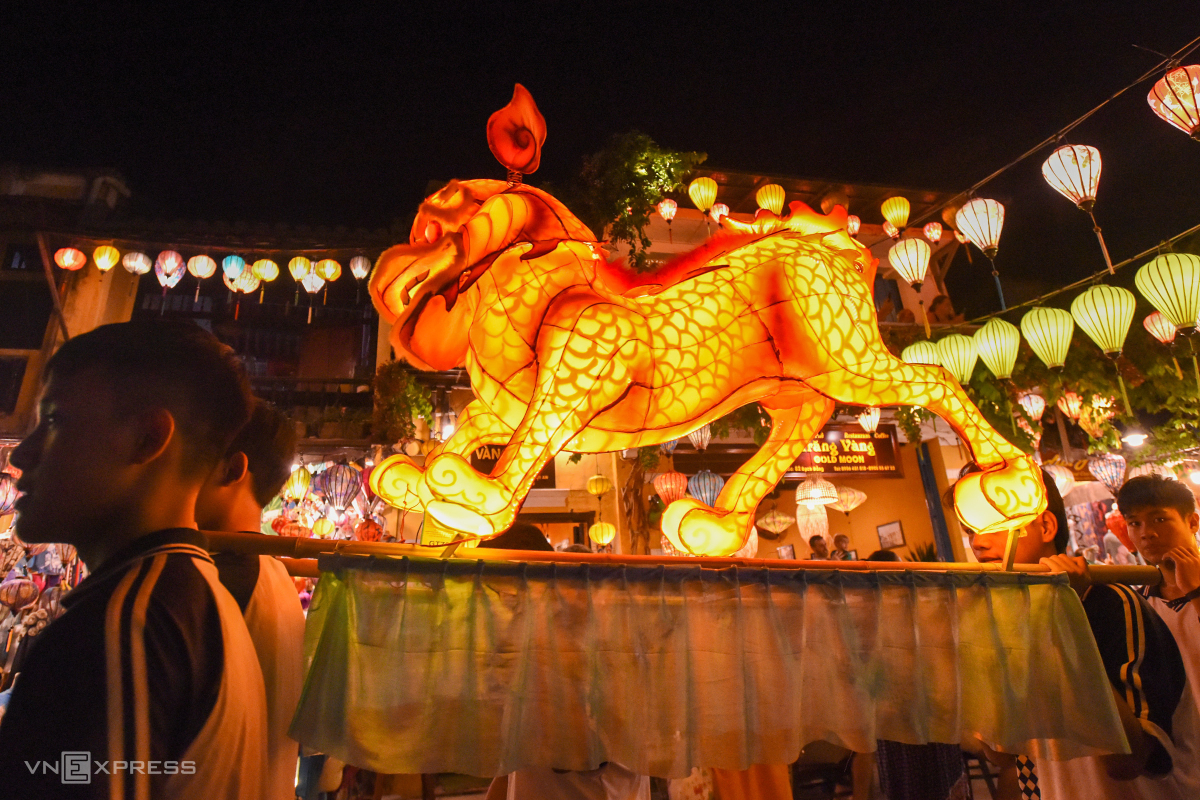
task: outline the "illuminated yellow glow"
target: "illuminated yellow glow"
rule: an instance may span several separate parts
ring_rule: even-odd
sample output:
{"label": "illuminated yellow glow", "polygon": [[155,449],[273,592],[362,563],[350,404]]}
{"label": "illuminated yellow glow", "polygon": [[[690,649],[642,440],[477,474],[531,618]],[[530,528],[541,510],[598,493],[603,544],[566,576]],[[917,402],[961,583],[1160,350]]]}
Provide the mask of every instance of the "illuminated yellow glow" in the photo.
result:
{"label": "illuminated yellow glow", "polygon": [[976,198],[964,205],[955,215],[955,220],[958,227],[966,236],[968,240],[975,244],[990,258],[994,258],[998,250],[998,242],[1004,223],[1004,206],[995,200]]}
{"label": "illuminated yellow glow", "polygon": [[767,184],[759,189],[756,193],[756,201],[759,207],[770,211],[778,216],[782,214],[785,198],[785,192],[782,186],[775,184]]}
{"label": "illuminated yellow glow", "polygon": [[1140,268],[1135,277],[1135,284],[1140,293],[1171,323],[1178,329],[1194,328],[1200,315],[1200,257],[1185,253],[1168,253],[1159,256]]}
{"label": "illuminated yellow glow", "polygon": [[[847,233],[844,207],[824,216],[796,203],[784,217],[762,209],[751,223],[722,218],[722,232],[700,249],[645,276],[617,270],[604,263],[596,237],[554,197],[524,183],[461,180],[428,198],[415,217],[409,242],[384,252],[371,276],[370,293],[382,317],[392,325],[391,343],[397,354],[421,368],[466,368],[475,398],[463,411],[454,435],[428,452],[423,469],[401,454],[384,460],[370,473],[371,488],[384,500],[401,508],[426,511],[442,524],[485,538],[508,529],[543,466],[559,452],[602,453],[665,443],[693,432],[737,408],[758,401],[773,420],[763,447],[730,476],[711,506],[693,497],[674,496],[663,514],[663,534],[678,551],[710,555],[731,555],[748,542],[758,507],[841,403],[872,407],[919,404],[944,417],[968,445],[985,476],[956,488],[956,509],[964,525],[982,532],[1020,527],[1046,507],[1037,465],[988,426],[956,381],[942,367],[906,363],[890,354],[878,333],[872,289],[877,260]],[[483,444],[504,447],[488,476],[472,469],[468,455]],[[707,211],[715,197],[700,196],[696,205]]]}
{"label": "illuminated yellow glow", "polygon": [[1071,306],[1071,314],[1077,324],[1101,349],[1106,355],[1120,354],[1133,318],[1136,300],[1132,292],[1127,289],[1100,284],[1092,287],[1075,298]]}
{"label": "illuminated yellow glow", "polygon": [[254,275],[261,281],[270,282],[275,280],[279,274],[279,269],[277,263],[269,259],[261,259],[254,262],[251,269]]}
{"label": "illuminated yellow glow", "polygon": [[996,377],[1002,380],[1010,378],[1015,365],[1020,343],[1020,334],[1017,327],[999,318],[993,318],[974,333],[973,338],[979,357]]}
{"label": "illuminated yellow glow", "polygon": [[96,248],[93,253],[93,258],[98,269],[105,273],[110,270],[120,261],[120,252],[114,247],[105,245]]}
{"label": "illuminated yellow glow", "polygon": [[701,212],[708,212],[713,205],[716,199],[718,187],[713,179],[706,177],[700,177],[693,180],[688,187],[688,193],[691,200]]}
{"label": "illuminated yellow glow", "polygon": [[1200,129],[1200,66],[1192,65],[1187,67],[1182,66],[1169,70],[1163,78],[1156,82],[1147,96],[1147,100],[1154,113],[1173,126],[1189,135],[1195,137]]}
{"label": "illuminated yellow glow", "polygon": [[881,210],[883,217],[897,229],[903,229],[907,225],[910,213],[910,203],[906,198],[897,196],[889,198],[882,203]]}
{"label": "illuminated yellow glow", "polygon": [[298,256],[291,259],[288,264],[288,270],[294,280],[301,281],[313,273],[313,267],[312,263],[309,259],[302,256]]}
{"label": "illuminated yellow glow", "polygon": [[597,545],[604,546],[609,544],[615,539],[616,533],[616,527],[610,523],[602,522],[598,522],[589,527],[589,536]]}
{"label": "illuminated yellow glow", "polygon": [[1020,330],[1034,352],[1049,368],[1061,368],[1064,364],[1069,349],[1074,328],[1073,316],[1065,310],[1051,307],[1034,307],[1024,315],[1020,322]]}

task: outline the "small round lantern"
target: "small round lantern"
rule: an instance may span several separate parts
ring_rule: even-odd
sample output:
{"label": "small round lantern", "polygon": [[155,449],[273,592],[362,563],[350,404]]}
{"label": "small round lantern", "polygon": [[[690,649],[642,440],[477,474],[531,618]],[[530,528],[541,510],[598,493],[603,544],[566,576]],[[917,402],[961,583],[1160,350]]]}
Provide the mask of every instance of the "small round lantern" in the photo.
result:
{"label": "small round lantern", "polygon": [[69,247],[65,247],[56,251],[54,255],[54,261],[62,269],[73,271],[78,270],[85,266],[87,262],[87,256],[81,251],[75,248]]}
{"label": "small round lantern", "polygon": [[1147,97],[1147,101],[1155,114],[1168,123],[1195,139],[1200,139],[1200,65],[1179,66],[1170,70],[1153,86]]}
{"label": "small round lantern", "polygon": [[1049,307],[1033,307],[1020,321],[1021,332],[1034,352],[1048,367],[1054,369],[1063,367],[1069,349],[1074,327],[1074,320],[1070,313],[1061,309]]}
{"label": "small round lantern", "polygon": [[104,245],[96,248],[93,253],[93,259],[98,269],[102,272],[107,272],[113,268],[120,260],[120,253],[116,248],[108,245]]}
{"label": "small round lantern", "polygon": [[973,338],[980,358],[996,378],[1003,380],[1010,378],[1015,365],[1020,343],[1020,334],[1017,327],[1000,318],[993,318],[974,333]]}
{"label": "small round lantern", "polygon": [[907,224],[909,218],[911,207],[909,201],[903,197],[896,196],[889,198],[882,203],[881,210],[883,217],[897,229],[903,229]]}
{"label": "small round lantern", "polygon": [[677,213],[678,205],[676,201],[670,198],[665,198],[657,204],[657,210],[660,216],[670,225]]}
{"label": "small round lantern", "polygon": [[612,480],[601,474],[596,474],[588,479],[586,486],[588,493],[594,496],[599,497],[605,494],[613,488]]}
{"label": "small round lantern", "polygon": [[711,208],[716,200],[718,185],[711,177],[700,177],[692,180],[688,187],[688,195],[699,211],[706,212]]}
{"label": "small round lantern", "polygon": [[597,522],[589,527],[589,536],[593,542],[601,546],[605,546],[611,543],[615,539],[616,533],[616,527],[610,523],[602,522]]}
{"label": "small round lantern", "polygon": [[777,216],[782,213],[785,197],[785,192],[782,186],[775,184],[767,184],[758,189],[756,193],[756,201],[759,208],[765,209],[770,211]]}
{"label": "small round lantern", "polygon": [[933,221],[926,224],[923,229],[924,234],[931,243],[936,245],[941,241],[943,234],[943,228],[940,222]]}
{"label": "small round lantern", "polygon": [[652,483],[655,491],[663,501],[667,505],[683,497],[687,491],[688,481],[687,476],[677,472],[668,472],[657,475]]}
{"label": "small round lantern", "polygon": [[938,341],[936,345],[939,363],[944,367],[962,384],[968,384],[978,359],[978,352],[974,340],[970,337],[960,334],[951,334]]}

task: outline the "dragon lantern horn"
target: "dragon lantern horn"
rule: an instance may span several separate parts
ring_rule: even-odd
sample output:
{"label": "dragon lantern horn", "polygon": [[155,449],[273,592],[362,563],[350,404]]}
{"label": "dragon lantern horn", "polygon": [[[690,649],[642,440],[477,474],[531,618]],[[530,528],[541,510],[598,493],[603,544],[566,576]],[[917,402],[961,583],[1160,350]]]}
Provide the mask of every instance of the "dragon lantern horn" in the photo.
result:
{"label": "dragon lantern horn", "polygon": [[492,114],[487,123],[487,136],[489,148],[498,160],[509,172],[509,183],[520,183],[522,176],[536,171],[540,163],[540,151],[546,135],[545,121],[528,90],[518,82],[514,88],[512,100],[503,108]]}

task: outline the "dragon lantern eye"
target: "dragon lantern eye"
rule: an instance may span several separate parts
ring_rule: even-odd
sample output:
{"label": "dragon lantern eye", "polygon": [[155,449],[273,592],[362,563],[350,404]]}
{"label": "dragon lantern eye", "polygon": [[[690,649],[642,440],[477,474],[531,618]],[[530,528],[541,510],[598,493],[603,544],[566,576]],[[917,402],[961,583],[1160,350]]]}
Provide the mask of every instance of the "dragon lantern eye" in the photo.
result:
{"label": "dragon lantern eye", "polygon": [[429,222],[425,230],[425,237],[428,243],[434,243],[441,237],[442,233],[441,225],[435,220]]}

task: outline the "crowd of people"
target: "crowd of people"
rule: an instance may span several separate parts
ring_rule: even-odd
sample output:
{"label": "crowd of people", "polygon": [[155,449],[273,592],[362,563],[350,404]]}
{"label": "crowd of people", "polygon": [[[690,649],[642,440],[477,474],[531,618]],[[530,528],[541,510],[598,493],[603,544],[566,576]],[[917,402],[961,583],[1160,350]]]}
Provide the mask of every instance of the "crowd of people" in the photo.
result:
{"label": "crowd of people", "polygon": [[[36,637],[0,716],[0,798],[295,798],[298,747],[286,731],[301,691],[304,618],[294,584],[278,561],[268,557],[208,552],[202,530],[259,532],[262,510],[286,482],[296,449],[293,430],[276,410],[254,398],[236,357],[213,336],[190,323],[134,322],[103,326],[66,342],[47,363],[36,428],[10,456],[20,474],[20,536],[26,543],[70,543],[90,574],[60,601],[65,611]],[[1131,540],[1146,562],[1161,569],[1165,581],[1140,593],[1126,586],[1092,584],[1084,558],[1066,556],[1067,519],[1053,479],[1045,478],[1049,507],[1026,527],[1016,543],[1018,563],[1045,563],[1065,575],[1079,596],[1106,672],[1131,752],[1058,762],[1032,753],[999,753],[985,741],[926,745],[879,742],[878,772],[888,800],[942,800],[963,785],[961,747],[972,748],[999,769],[1001,798],[1200,798],[1200,553],[1195,539],[1200,520],[1193,493],[1182,483],[1151,474],[1129,480],[1117,494]],[[516,774],[493,785],[491,796],[531,796],[565,780],[550,770]],[[646,779],[606,764],[593,780],[639,798],[649,790]],[[549,550],[537,529],[516,528],[483,546]],[[982,563],[1004,559],[1005,537],[971,533],[971,548]],[[848,537],[839,536],[831,553],[821,536],[810,541],[815,559],[852,559]],[[894,553],[880,550],[867,560],[894,560]]]}

